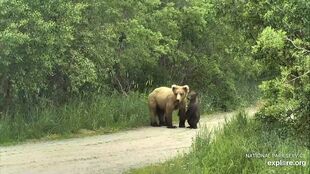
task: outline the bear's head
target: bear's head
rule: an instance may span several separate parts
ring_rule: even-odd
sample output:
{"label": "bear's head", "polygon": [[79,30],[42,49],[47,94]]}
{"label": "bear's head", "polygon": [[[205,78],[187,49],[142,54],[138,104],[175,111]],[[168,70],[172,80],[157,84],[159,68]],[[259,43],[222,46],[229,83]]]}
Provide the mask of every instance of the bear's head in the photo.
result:
{"label": "bear's head", "polygon": [[189,87],[188,85],[180,86],[176,85],[172,85],[172,87],[171,87],[173,92],[176,97],[176,102],[180,103],[184,101],[186,98],[189,92]]}

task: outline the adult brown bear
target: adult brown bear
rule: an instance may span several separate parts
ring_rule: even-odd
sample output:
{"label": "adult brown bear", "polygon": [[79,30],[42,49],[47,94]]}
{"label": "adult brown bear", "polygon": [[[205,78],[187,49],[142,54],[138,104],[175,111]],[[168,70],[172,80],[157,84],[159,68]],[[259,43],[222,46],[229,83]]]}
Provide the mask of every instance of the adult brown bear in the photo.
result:
{"label": "adult brown bear", "polygon": [[148,104],[150,112],[151,118],[151,126],[162,126],[166,125],[168,129],[169,128],[176,128],[176,126],[173,126],[172,121],[172,112],[177,109],[179,109],[179,127],[185,127],[185,123],[186,117],[185,113],[186,111],[186,98],[189,92],[189,86],[187,85],[182,86],[176,85],[172,85],[171,88],[167,87],[160,87],[153,90],[149,95],[148,100]]}

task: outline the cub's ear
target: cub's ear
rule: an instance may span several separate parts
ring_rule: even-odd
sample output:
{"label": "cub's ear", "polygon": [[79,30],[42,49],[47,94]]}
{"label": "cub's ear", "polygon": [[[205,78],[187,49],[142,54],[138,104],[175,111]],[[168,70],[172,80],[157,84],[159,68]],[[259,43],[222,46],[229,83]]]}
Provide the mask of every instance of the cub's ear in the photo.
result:
{"label": "cub's ear", "polygon": [[184,85],[182,88],[186,91],[187,94],[189,91],[190,90],[188,85]]}
{"label": "cub's ear", "polygon": [[195,98],[198,96],[198,95],[199,94],[193,91],[192,95],[194,99]]}

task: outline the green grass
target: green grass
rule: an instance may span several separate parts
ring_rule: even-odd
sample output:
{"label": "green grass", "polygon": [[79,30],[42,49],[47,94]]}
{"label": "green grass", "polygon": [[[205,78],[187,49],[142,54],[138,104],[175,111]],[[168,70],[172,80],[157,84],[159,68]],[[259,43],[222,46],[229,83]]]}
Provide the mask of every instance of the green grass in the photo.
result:
{"label": "green grass", "polygon": [[[57,106],[45,101],[39,104],[26,105],[18,104],[7,113],[0,113],[0,145],[10,145],[26,141],[49,140],[79,137],[116,132],[116,131],[149,125],[149,112],[147,106],[147,94],[131,93],[127,96],[115,93],[110,96],[101,95],[93,97],[76,99],[64,105]],[[211,101],[208,97],[201,95],[201,109],[202,113],[209,113],[216,112],[216,109],[212,109]],[[177,112],[173,112],[173,118],[174,124],[178,125],[178,120]]]}
{"label": "green grass", "polygon": [[149,124],[149,119],[146,100],[146,96],[138,93],[132,93],[127,96],[116,94],[109,96],[99,96],[86,100],[76,100],[60,107],[54,106],[34,106],[30,109],[25,107],[21,108],[17,108],[14,112],[0,120],[0,144],[10,144],[24,141],[28,139],[55,139],[71,137],[81,134],[92,135],[90,134],[113,132],[120,130],[147,125]]}
{"label": "green grass", "polygon": [[[182,155],[161,164],[157,164],[138,169],[133,169],[127,173],[140,174],[186,174],[190,173],[199,174],[222,174],[254,174],[252,173],[266,174],[270,173],[277,174],[287,173],[298,174],[310,174],[310,168],[309,164],[310,160],[310,150],[299,144],[303,144],[294,138],[290,137],[283,139],[279,137],[279,132],[273,128],[267,127],[258,121],[250,120],[245,117],[245,113],[240,112],[234,120],[226,125],[223,129],[216,132],[214,138],[211,139],[206,129],[202,129],[200,133],[197,137],[190,153]],[[268,166],[268,161],[280,161],[306,161],[306,166]],[[287,155],[292,154],[298,154],[298,157],[277,157],[272,154],[283,154]],[[264,157],[259,157],[259,154],[266,156]],[[255,156],[249,157],[255,152]]]}
{"label": "green grass", "polygon": [[[40,104],[26,105],[18,104],[9,112],[4,115],[0,115],[0,145],[11,145],[25,141],[50,140],[61,139],[111,133],[132,128],[149,125],[149,112],[147,106],[147,95],[139,93],[131,93],[127,96],[115,93],[110,96],[104,95],[80,99],[76,99],[64,105],[58,106],[52,105],[47,102],[43,102]],[[173,119],[174,125],[178,126],[179,120],[177,114],[177,110],[173,114]],[[210,107],[209,103],[203,100],[201,104]]]}

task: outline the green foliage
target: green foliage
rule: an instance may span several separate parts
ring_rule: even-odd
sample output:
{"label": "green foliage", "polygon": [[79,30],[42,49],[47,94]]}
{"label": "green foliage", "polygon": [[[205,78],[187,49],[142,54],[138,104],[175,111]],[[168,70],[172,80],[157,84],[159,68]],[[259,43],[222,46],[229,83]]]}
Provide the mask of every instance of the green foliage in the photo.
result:
{"label": "green foliage", "polygon": [[310,62],[310,56],[304,56],[295,59],[300,59],[291,67],[282,68],[281,76],[269,81],[264,82],[260,87],[263,92],[263,96],[265,100],[265,104],[264,107],[257,116],[261,119],[266,121],[272,124],[279,124],[283,125],[279,128],[291,131],[298,136],[305,140],[305,145],[309,146],[310,124],[310,117],[309,119],[310,111],[309,107],[310,105],[310,100],[309,102],[310,94],[309,86],[310,82],[309,74]]}
{"label": "green foliage", "polygon": [[0,40],[3,50],[0,54],[1,59],[0,64],[1,68],[0,72],[1,86],[6,86],[1,92],[5,97],[15,100],[25,100],[29,102],[42,96],[54,95],[52,97],[69,94],[69,92],[76,92],[86,83],[94,84],[97,77],[95,66],[93,62],[80,50],[76,48],[79,43],[77,40],[78,36],[78,27],[82,20],[83,11],[86,7],[86,4],[80,3],[74,3],[67,1],[30,1],[5,1],[0,3],[1,17]]}
{"label": "green foliage", "polygon": [[1,134],[0,139],[0,143],[19,142],[31,139],[40,138],[50,136],[70,136],[71,134],[78,133],[83,129],[102,132],[109,132],[127,128],[136,127],[144,125],[148,125],[149,121],[148,112],[146,102],[146,96],[136,93],[130,93],[128,97],[118,94],[114,94],[108,97],[106,96],[97,96],[87,100],[77,99],[69,104],[60,107],[39,105],[35,106],[15,108],[11,117],[5,117],[0,123],[0,130]]}
{"label": "green foliage", "polygon": [[[250,56],[250,44],[245,40],[244,33],[238,31],[230,21],[230,16],[221,14],[221,2],[196,0],[190,1],[115,1],[101,1],[97,0],[85,1],[54,0],[40,1],[13,0],[0,2],[0,103],[0,124],[8,139],[2,141],[9,141],[40,137],[51,133],[64,134],[81,129],[95,129],[106,126],[105,120],[111,119],[107,113],[115,106],[104,107],[106,100],[99,101],[103,106],[92,113],[86,104],[97,107],[97,96],[108,96],[115,93],[124,94],[115,99],[115,105],[121,105],[123,100],[128,100],[125,96],[134,91],[146,93],[158,86],[169,86],[173,84],[188,84],[191,89],[198,91],[201,96],[203,112],[211,112],[215,110],[230,110],[255,100],[257,95],[248,95],[254,87],[249,84],[256,84],[258,64]],[[137,111],[138,115],[129,108],[112,111],[122,116],[132,114],[132,118],[139,118],[148,113]],[[116,119],[117,124],[124,126],[122,120]],[[87,116],[88,120],[84,120],[81,113]],[[132,121],[138,126],[138,121]],[[102,112],[103,118],[98,117]],[[144,119],[140,119],[142,125]],[[34,121],[26,124],[30,120]]]}
{"label": "green foliage", "polygon": [[244,40],[244,44],[238,44],[239,48],[243,45],[247,48],[242,50],[242,55],[247,55],[246,52],[252,53],[248,57],[254,58],[255,67],[258,77],[264,81],[260,86],[263,96],[264,106],[258,116],[263,120],[269,123],[271,122],[282,126],[277,126],[280,130],[290,131],[291,133],[301,137],[307,145],[309,141],[309,127],[310,123],[309,96],[308,86],[309,82],[309,42],[310,30],[309,15],[310,3],[304,0],[282,1],[275,1],[264,0],[260,1],[248,1],[244,2],[226,1],[221,1],[215,2],[218,14],[224,14],[225,23],[232,23],[231,27],[244,34],[244,37],[239,37]]}
{"label": "green foliage", "polygon": [[251,68],[253,63],[244,64],[246,57],[236,51],[246,47],[239,43],[243,33],[233,34],[234,28],[228,24],[220,21],[226,19],[217,13],[216,2],[199,0],[191,1],[128,1],[124,2],[116,1],[103,2],[98,0],[84,1],[30,1],[4,1],[0,3],[1,14],[0,43],[2,51],[0,55],[0,112],[6,112],[11,105],[27,103],[37,104],[42,98],[55,103],[64,104],[72,98],[117,91],[124,93],[135,91],[145,92],[162,85],[181,84],[189,84],[192,88],[210,96],[212,99],[211,108],[228,110],[240,105],[237,80],[244,82],[255,76]]}
{"label": "green foliage", "polygon": [[[310,66],[309,33],[309,28],[304,26],[309,26],[309,10],[304,9],[309,7],[310,3],[305,1],[291,2],[278,1],[274,3],[272,9],[267,11],[261,20],[269,26],[265,27],[258,36],[256,44],[253,48],[254,58],[258,59],[265,68],[261,71],[273,71],[267,69],[274,69],[274,76],[260,85],[263,94],[264,106],[257,116],[261,119],[269,123],[277,125],[279,129],[297,136],[304,140],[305,145],[309,147],[310,123],[310,101],[309,84],[310,76],[309,72]],[[278,18],[278,15],[271,15],[278,12],[282,18]],[[260,8],[264,8],[265,4],[259,4]],[[273,28],[278,28],[277,30]]]}
{"label": "green foliage", "polygon": [[284,48],[284,40],[286,36],[286,33],[280,30],[281,31],[276,31],[270,27],[266,27],[257,39],[257,43],[253,50],[255,53],[259,51],[256,49],[261,48],[262,50],[269,49],[273,49],[280,50]]}
{"label": "green foliage", "polygon": [[[246,174],[251,173],[302,173],[306,174],[310,172],[310,168],[308,162],[310,159],[310,150],[300,145],[300,142],[293,137],[289,137],[288,139],[283,139],[277,135],[280,133],[275,129],[258,121],[246,119],[246,113],[242,112],[236,116],[236,118],[224,126],[223,130],[215,132],[214,140],[206,129],[201,132],[197,137],[193,145],[190,153],[177,157],[164,163],[152,165],[144,168],[131,170],[127,173],[146,173],[167,174],[178,173],[182,174],[193,173],[197,174],[212,173],[242,173]],[[298,166],[269,166],[267,161],[279,161],[277,160],[288,161],[305,161],[304,165]],[[281,154],[288,155],[297,154],[299,157],[291,157],[285,158],[276,156],[273,154]],[[252,154],[260,154],[266,157],[261,157],[249,156]]]}

